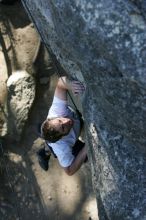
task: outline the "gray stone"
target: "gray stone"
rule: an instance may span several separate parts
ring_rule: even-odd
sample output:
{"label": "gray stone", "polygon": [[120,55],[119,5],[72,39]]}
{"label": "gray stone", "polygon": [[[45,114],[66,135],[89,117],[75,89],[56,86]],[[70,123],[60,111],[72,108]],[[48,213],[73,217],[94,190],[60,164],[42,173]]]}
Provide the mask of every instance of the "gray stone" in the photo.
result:
{"label": "gray stone", "polygon": [[116,1],[108,0],[91,1],[83,0],[73,1],[61,0],[48,1],[50,0],[26,0],[21,2],[23,2],[36,27],[41,35],[46,45],[55,55],[58,60],[70,76],[81,78],[86,85],[86,92],[82,104],[84,117],[86,122],[87,140],[92,169],[93,183],[97,197],[100,220],[144,220],[146,215],[146,147],[146,78],[146,38],[145,1],[126,1],[120,0]]}
{"label": "gray stone", "polygon": [[7,98],[8,104],[8,133],[10,136],[15,138],[15,140],[19,140],[20,138],[25,125],[28,119],[29,112],[35,97],[35,82],[32,76],[30,75],[25,71],[17,71],[10,76],[7,82],[8,92],[8,100]]}

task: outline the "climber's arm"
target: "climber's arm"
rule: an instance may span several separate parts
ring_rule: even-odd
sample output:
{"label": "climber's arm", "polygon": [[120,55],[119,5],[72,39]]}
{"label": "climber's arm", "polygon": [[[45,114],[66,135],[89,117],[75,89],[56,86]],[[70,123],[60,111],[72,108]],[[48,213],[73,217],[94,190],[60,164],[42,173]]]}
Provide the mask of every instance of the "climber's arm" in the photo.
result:
{"label": "climber's arm", "polygon": [[66,101],[67,99],[67,91],[70,90],[76,95],[84,92],[85,89],[83,84],[81,82],[77,81],[72,81],[68,80],[66,76],[62,76],[64,77],[60,77],[57,83],[56,90],[55,88],[55,93],[54,95],[59,98]]}
{"label": "climber's arm", "polygon": [[81,166],[84,162],[86,158],[87,154],[86,147],[84,146],[77,156],[69,167],[64,168],[65,172],[70,176],[77,172]]}

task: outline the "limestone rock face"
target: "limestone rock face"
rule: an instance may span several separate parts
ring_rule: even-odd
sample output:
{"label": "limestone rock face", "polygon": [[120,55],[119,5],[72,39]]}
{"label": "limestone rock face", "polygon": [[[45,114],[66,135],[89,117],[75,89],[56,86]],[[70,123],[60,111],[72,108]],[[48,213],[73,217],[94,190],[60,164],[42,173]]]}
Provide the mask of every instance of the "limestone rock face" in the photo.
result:
{"label": "limestone rock face", "polygon": [[25,71],[17,71],[10,76],[7,82],[8,92],[8,100],[7,98],[8,104],[8,120],[7,124],[8,133],[10,136],[15,138],[15,140],[19,140],[25,125],[28,119],[28,114],[29,112],[35,97],[35,82],[32,76],[30,75]]}
{"label": "limestone rock face", "polygon": [[146,190],[146,122],[146,22],[145,17],[146,5],[144,0],[138,1],[126,1],[120,0],[116,1],[108,0],[91,1],[83,0],[76,1],[58,0],[51,1],[47,0],[25,0],[23,2],[26,9],[31,16],[42,38],[46,44],[53,52],[68,74],[82,80],[86,85],[86,92],[82,104],[84,117],[86,122],[87,138],[87,143],[92,169],[93,179],[93,183],[97,197],[100,220],[142,220],[146,219]]}

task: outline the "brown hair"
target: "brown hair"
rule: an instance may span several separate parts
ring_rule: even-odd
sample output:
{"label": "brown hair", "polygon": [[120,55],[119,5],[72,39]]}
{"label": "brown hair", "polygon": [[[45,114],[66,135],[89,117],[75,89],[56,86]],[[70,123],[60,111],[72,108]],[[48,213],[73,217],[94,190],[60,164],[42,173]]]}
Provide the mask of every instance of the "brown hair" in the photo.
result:
{"label": "brown hair", "polygon": [[54,143],[60,139],[63,135],[58,131],[56,131],[50,122],[54,119],[56,118],[49,118],[51,119],[46,119],[43,123],[41,127],[41,132],[42,138],[43,138],[48,141]]}

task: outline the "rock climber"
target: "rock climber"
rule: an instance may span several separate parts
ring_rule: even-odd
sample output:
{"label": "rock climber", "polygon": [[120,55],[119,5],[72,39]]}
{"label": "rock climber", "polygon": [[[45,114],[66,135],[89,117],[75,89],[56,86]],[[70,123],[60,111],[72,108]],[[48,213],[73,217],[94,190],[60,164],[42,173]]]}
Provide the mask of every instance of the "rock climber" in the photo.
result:
{"label": "rock climber", "polygon": [[44,138],[46,145],[44,148],[40,149],[37,153],[40,165],[44,170],[48,170],[48,164],[50,157],[50,152],[52,152],[58,160],[60,165],[69,176],[73,175],[81,166],[87,159],[87,154],[85,144],[78,139],[81,131],[81,119],[78,114],[69,107],[67,94],[70,89],[74,95],[78,95],[82,94],[85,90],[84,86],[80,81],[70,80],[65,76],[59,78],[55,91],[53,101],[48,113],[47,119],[42,123],[41,128],[41,134],[42,138]]}

